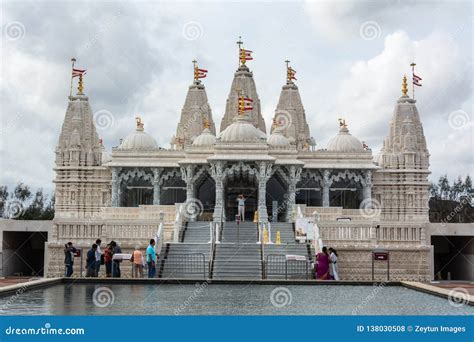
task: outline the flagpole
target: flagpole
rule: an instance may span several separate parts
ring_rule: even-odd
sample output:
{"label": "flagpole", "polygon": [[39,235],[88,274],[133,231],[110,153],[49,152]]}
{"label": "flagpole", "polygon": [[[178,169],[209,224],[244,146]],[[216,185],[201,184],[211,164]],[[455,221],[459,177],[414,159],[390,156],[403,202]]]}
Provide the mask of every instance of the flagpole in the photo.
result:
{"label": "flagpole", "polygon": [[416,64],[414,62],[410,64],[412,68],[412,96],[413,100],[415,100],[414,91],[415,87],[414,78],[414,68]]}
{"label": "flagpole", "polygon": [[70,91],[70,96],[68,97],[72,97],[73,80],[73,72],[74,66],[76,59],[74,58],[71,59],[72,65],[71,74]]}
{"label": "flagpole", "polygon": [[241,39],[241,36],[239,36],[239,40],[237,42],[238,48],[239,46],[238,59],[238,67],[242,66],[241,65],[241,46],[243,43]]}

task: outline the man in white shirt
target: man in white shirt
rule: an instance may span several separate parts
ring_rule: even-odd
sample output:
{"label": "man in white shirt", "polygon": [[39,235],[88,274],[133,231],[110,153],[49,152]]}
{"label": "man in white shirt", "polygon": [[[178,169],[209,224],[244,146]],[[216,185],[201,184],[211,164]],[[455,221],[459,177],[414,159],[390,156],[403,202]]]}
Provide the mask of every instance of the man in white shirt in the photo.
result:
{"label": "man in white shirt", "polygon": [[238,202],[238,215],[240,216],[241,220],[241,222],[245,222],[245,204],[246,198],[241,194],[237,197],[236,201]]}
{"label": "man in white shirt", "polygon": [[95,276],[98,277],[99,271],[100,269],[102,252],[100,247],[101,241],[101,239],[97,239],[96,242],[97,248],[95,252],[96,262],[96,272]]}

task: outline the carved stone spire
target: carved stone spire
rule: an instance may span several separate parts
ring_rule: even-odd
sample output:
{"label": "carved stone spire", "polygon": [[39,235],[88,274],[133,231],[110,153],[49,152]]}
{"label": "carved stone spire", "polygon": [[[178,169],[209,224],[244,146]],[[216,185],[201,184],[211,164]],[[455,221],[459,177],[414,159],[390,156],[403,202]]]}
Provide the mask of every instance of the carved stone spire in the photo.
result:
{"label": "carved stone spire", "polygon": [[[290,140],[291,144],[296,145],[298,150],[301,150],[309,148],[311,141],[310,131],[306,120],[305,111],[301,99],[298,88],[293,81],[295,71],[287,65],[287,82],[282,88],[274,118],[279,122],[279,126],[283,128],[283,134]],[[272,127],[272,133],[274,128]]]}
{"label": "carved stone spire", "polygon": [[374,184],[375,197],[382,203],[382,219],[390,221],[428,222],[428,211],[429,183],[427,179],[429,172],[429,155],[421,121],[414,100],[407,95],[406,86],[406,79],[404,78],[402,89],[402,95],[396,104],[390,125],[389,132],[385,139],[377,161],[382,169],[375,173]]}
{"label": "carved stone spire", "polygon": [[242,42],[240,41],[236,43],[239,45],[239,67],[235,73],[228,98],[226,102],[226,107],[224,116],[221,122],[220,129],[221,133],[226,128],[233,123],[234,118],[238,115],[238,106],[239,94],[242,93],[247,97],[253,99],[253,109],[247,112],[253,125],[257,128],[266,133],[265,123],[261,113],[260,101],[256,89],[255,82],[253,78],[253,74],[244,62],[253,59],[250,56],[251,51],[247,50],[243,50],[241,46]]}
{"label": "carved stone spire", "polygon": [[174,139],[174,144],[178,150],[192,144],[193,140],[201,134],[203,130],[203,123],[208,122],[210,131],[215,135],[215,125],[213,121],[211,109],[208,100],[205,87],[199,80],[196,75],[196,66],[195,69],[195,75],[193,83],[189,87],[187,95],[181,113],[180,121],[179,121]]}

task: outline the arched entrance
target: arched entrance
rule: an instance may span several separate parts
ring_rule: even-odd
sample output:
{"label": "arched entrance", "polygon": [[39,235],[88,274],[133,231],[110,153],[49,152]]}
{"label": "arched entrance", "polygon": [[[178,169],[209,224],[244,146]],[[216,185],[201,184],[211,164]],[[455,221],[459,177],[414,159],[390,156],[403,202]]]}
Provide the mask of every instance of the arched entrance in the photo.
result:
{"label": "arched entrance", "polygon": [[202,176],[197,179],[195,185],[195,196],[202,204],[203,214],[199,216],[198,220],[208,221],[212,221],[212,214],[214,210],[215,204],[215,182],[206,171]]}
{"label": "arched entrance", "polygon": [[238,174],[240,175],[230,176],[225,184],[224,199],[224,209],[227,220],[233,221],[238,212],[238,205],[237,198],[241,193],[246,198],[245,205],[245,220],[253,220],[254,213],[257,209],[258,203],[258,184],[255,178],[248,174]]}
{"label": "arched entrance", "polygon": [[281,176],[279,172],[275,172],[273,176],[269,180],[267,183],[266,203],[269,219],[274,222],[286,222],[286,214],[290,205],[288,195],[288,186],[282,175]]}

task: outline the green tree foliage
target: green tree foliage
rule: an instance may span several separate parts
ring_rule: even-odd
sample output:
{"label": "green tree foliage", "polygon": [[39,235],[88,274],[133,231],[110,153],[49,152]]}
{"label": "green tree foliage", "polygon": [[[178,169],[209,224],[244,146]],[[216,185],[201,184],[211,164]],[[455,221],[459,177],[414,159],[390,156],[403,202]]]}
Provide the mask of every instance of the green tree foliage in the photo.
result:
{"label": "green tree foliage", "polygon": [[0,186],[0,217],[23,220],[50,220],[54,218],[54,196],[48,201],[47,195],[44,195],[43,190],[39,187],[33,197],[29,186],[21,182],[15,188],[11,193],[8,192],[8,188],[5,186]]}

